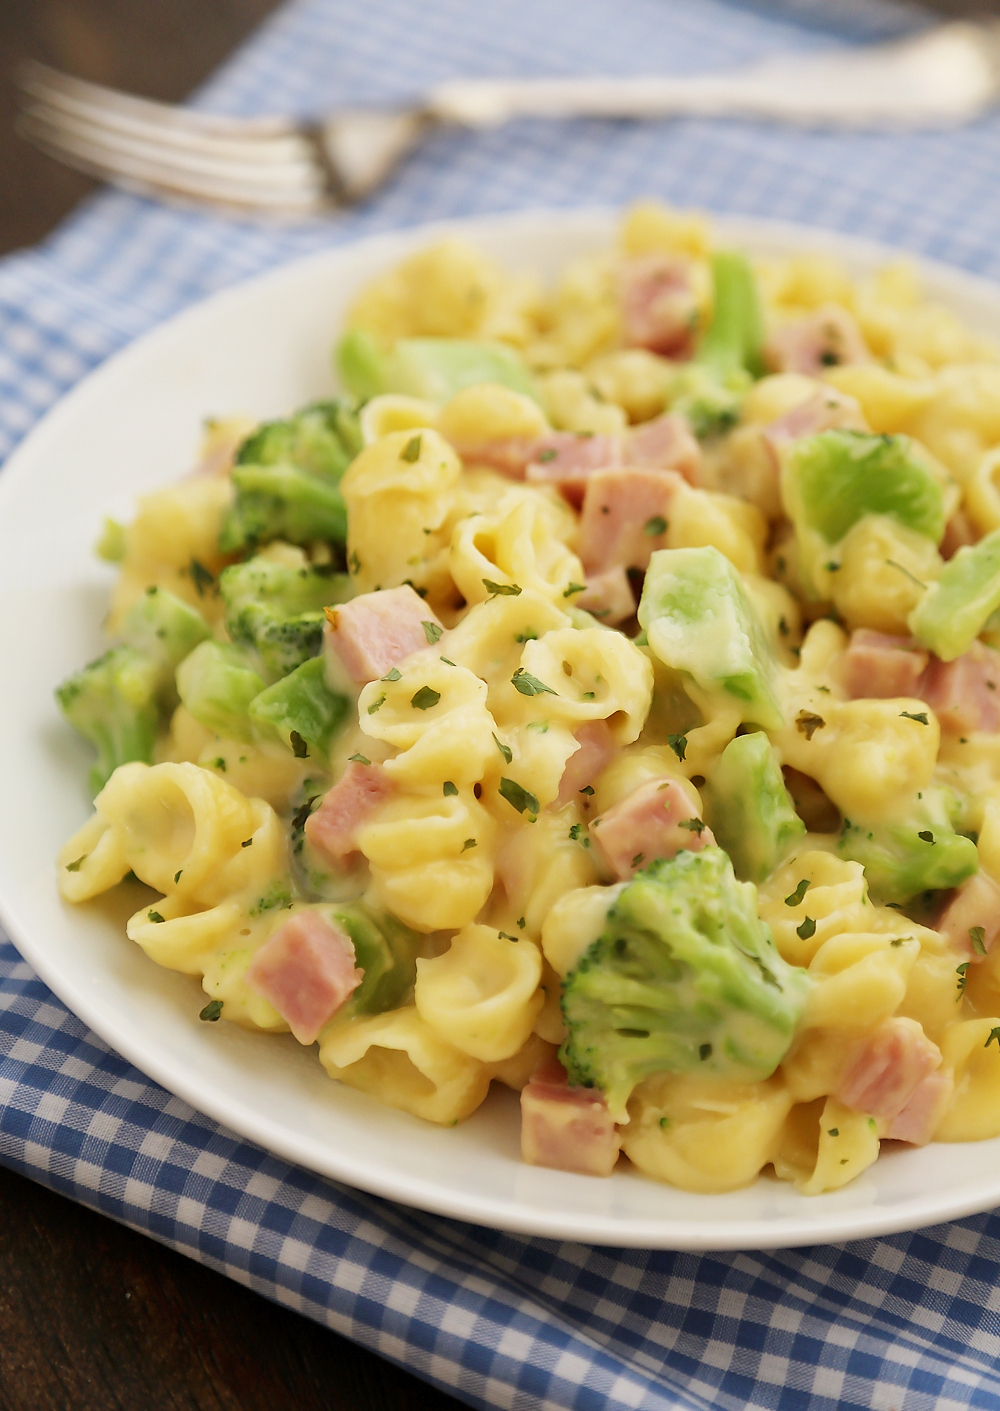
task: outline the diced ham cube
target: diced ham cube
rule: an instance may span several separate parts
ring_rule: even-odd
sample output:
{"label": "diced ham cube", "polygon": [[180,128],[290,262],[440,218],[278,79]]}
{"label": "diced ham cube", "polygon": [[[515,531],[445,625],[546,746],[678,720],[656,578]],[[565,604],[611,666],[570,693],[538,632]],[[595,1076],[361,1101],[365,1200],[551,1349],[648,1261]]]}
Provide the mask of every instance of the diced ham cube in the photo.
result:
{"label": "diced ham cube", "polygon": [[918,1084],[902,1109],[892,1120],[886,1134],[888,1138],[907,1142],[916,1145],[925,1145],[931,1141],[953,1091],[954,1083],[952,1075],[939,1070],[929,1074]]}
{"label": "diced ham cube", "polygon": [[965,734],[974,731],[996,731],[1000,726],[1000,654],[977,641],[966,653],[947,664],[932,656],[918,694],[935,712],[943,729]]}
{"label": "diced ham cube", "polygon": [[556,802],[563,805],[573,800],[580,801],[580,790],[591,785],[619,750],[606,721],[587,722],[573,732],[581,747],[566,761]]}
{"label": "diced ham cube", "polygon": [[860,406],[855,398],[831,386],[822,386],[812,395],[766,426],[763,433],[768,444],[776,451],[799,438],[834,429],[869,430]]}
{"label": "diced ham cube", "polygon": [[848,311],[836,304],[828,304],[802,318],[775,329],[768,340],[765,350],[765,360],[772,371],[800,373],[809,376],[820,376],[828,367],[869,362],[871,357],[855,319]]}
{"label": "diced ham cube", "polygon": [[[453,447],[466,466],[486,466],[496,470],[513,480],[523,481],[527,466],[553,438],[540,439],[536,437],[509,437],[480,442],[452,441]],[[568,436],[572,433],[563,433]]]}
{"label": "diced ham cube", "polygon": [[579,553],[588,574],[598,575],[618,566],[646,570],[653,551],[664,546],[664,537],[669,521],[672,500],[682,480],[675,471],[625,468],[594,473],[588,481],[580,524]]}
{"label": "diced ham cube", "polygon": [[580,506],[589,479],[595,472],[621,464],[622,440],[620,436],[556,432],[536,444],[533,458],[526,468],[526,477],[529,482],[553,485],[575,508]]}
{"label": "diced ham cube", "polygon": [[603,573],[587,577],[585,591],[574,599],[574,604],[595,616],[605,625],[613,626],[635,615],[637,606],[626,569],[619,565]]}
{"label": "diced ham cube", "polygon": [[[975,961],[983,958],[995,942],[1000,929],[1000,886],[987,874],[980,871],[963,883],[953,895],[934,928],[946,936],[953,947],[965,957]],[[975,945],[971,934],[974,928],[981,928],[983,935],[975,937],[982,945]]]}
{"label": "diced ham cube", "polygon": [[701,449],[685,418],[671,414],[666,414],[632,428],[625,433],[622,454],[623,465],[678,471],[690,484],[697,485],[702,461]]}
{"label": "diced ham cube", "polygon": [[883,1022],[852,1057],[834,1095],[848,1107],[889,1122],[900,1115],[923,1080],[941,1066],[942,1056],[939,1048],[926,1037],[920,1024],[910,1018],[892,1018]]}
{"label": "diced ham cube", "polygon": [[690,356],[699,312],[698,303],[692,287],[688,263],[676,256],[654,253],[623,261],[619,273],[619,291],[623,336],[625,346],[646,348],[656,353],[678,357]]}
{"label": "diced ham cube", "polygon": [[414,652],[427,647],[429,640],[423,623],[428,622],[439,628],[443,627],[434,613],[409,585],[362,594],[342,605],[326,608],[325,651],[334,654],[354,682],[364,684],[380,678],[396,665]]}
{"label": "diced ham cube", "polygon": [[521,1140],[522,1158],[527,1163],[586,1175],[610,1176],[618,1159],[620,1140],[603,1095],[596,1090],[570,1087],[563,1066],[553,1057],[538,1068],[521,1092]]}
{"label": "diced ham cube", "polygon": [[589,826],[590,836],[599,846],[619,879],[629,880],[635,871],[657,859],[672,858],[680,850],[697,851],[716,842],[712,832],[699,818],[685,790],[675,779],[651,779],[593,820]]}
{"label": "diced ham cube", "polygon": [[846,692],[851,699],[874,698],[886,699],[919,696],[921,679],[929,660],[929,654],[910,637],[895,636],[868,629],[857,629],[851,635],[850,641],[841,663],[841,676]]}
{"label": "diced ham cube", "polygon": [[371,817],[393,790],[393,784],[380,765],[366,765],[351,761],[335,785],[326,794],[319,809],[310,815],[305,824],[305,833],[310,843],[333,860],[339,861],[356,849],[356,836],[358,828]]}
{"label": "diced ham cube", "polygon": [[344,930],[312,910],[293,916],[261,947],[246,973],[247,984],[258,994],[270,1002],[289,1026],[295,1038],[302,1044],[312,1044],[323,1027],[348,999],[364,978],[364,971],[356,968],[353,942]]}

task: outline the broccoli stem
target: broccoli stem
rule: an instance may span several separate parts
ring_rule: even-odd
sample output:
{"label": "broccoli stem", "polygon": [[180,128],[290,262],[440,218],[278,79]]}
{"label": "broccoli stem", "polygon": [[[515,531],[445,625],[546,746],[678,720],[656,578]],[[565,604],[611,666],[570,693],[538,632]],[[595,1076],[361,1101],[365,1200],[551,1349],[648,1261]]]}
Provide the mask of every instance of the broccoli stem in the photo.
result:
{"label": "broccoli stem", "polygon": [[97,758],[89,773],[91,793],[98,793],[118,766],[133,761],[151,762],[160,716],[161,666],[146,655],[128,646],[117,646],[72,675],[56,689],[56,699],[68,722],[96,747]]}

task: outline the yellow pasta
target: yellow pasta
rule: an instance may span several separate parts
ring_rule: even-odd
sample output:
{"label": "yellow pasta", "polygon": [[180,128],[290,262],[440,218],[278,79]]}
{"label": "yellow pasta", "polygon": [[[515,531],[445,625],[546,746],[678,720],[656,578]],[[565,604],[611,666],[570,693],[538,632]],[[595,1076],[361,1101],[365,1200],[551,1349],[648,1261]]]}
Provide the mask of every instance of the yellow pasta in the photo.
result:
{"label": "yellow pasta", "polygon": [[443,956],[418,960],[415,999],[417,1011],[436,1033],[463,1052],[486,1063],[512,1058],[526,1043],[544,1001],[540,988],[542,965],[539,949],[528,940],[501,934],[488,926],[469,925],[457,934]]}
{"label": "yellow pasta", "polygon": [[469,1115],[480,1105],[489,1087],[490,1075],[485,1065],[441,1039],[412,1006],[341,1025],[334,1023],[320,1040],[319,1059],[331,1076],[386,1103],[429,1121],[450,1125]]}
{"label": "yellow pasta", "polygon": [[683,1189],[701,1192],[724,1192],[749,1184],[765,1166],[774,1161],[783,1125],[791,1106],[791,1096],[779,1079],[755,1084],[720,1083],[693,1076],[662,1076],[646,1080],[633,1099],[622,1145],[627,1156],[641,1171]]}
{"label": "yellow pasta", "polygon": [[[96,748],[94,813],[57,854],[57,887],[67,903],[89,902],[132,876],[156,891],[125,928],[152,963],[202,980],[202,1016],[312,1044],[330,1077],[417,1118],[448,1125],[470,1116],[495,1080],[521,1092],[525,1157],[590,1175],[609,1172],[621,1148],[641,1175],[696,1193],[734,1192],[768,1171],[809,1197],[839,1190],[877,1161],[881,1141],[978,1140],[1000,1134],[1000,706],[1000,641],[986,536],[1000,531],[1000,351],[924,295],[916,270],[902,262],[861,280],[825,254],[756,260],[715,248],[707,219],[645,201],[626,213],[615,243],[570,260],[547,291],[454,238],[417,251],[355,293],[336,363],[354,395],[320,402],[273,424],[213,424],[196,475],[142,498],[130,526],[109,525],[100,552],[120,565],[108,619],[112,650],[58,688],[65,715]],[[739,340],[719,362],[703,337],[739,325]],[[955,622],[926,626],[946,589],[956,595]],[[975,590],[954,587],[977,562],[985,565]]]}
{"label": "yellow pasta", "polygon": [[564,602],[572,583],[582,584],[584,575],[581,563],[565,542],[574,531],[573,519],[564,503],[538,490],[519,488],[508,491],[497,503],[495,513],[479,515],[461,521],[454,530],[449,560],[449,571],[464,599],[473,604],[485,601],[496,592],[490,585],[534,591],[558,604]]}

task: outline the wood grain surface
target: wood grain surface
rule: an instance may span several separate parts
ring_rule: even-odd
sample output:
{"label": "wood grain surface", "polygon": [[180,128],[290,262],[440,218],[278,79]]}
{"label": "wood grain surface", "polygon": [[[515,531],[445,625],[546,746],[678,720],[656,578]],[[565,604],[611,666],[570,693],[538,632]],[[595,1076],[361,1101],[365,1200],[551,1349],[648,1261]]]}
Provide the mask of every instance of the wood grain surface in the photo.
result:
{"label": "wood grain surface", "polygon": [[[274,1411],[457,1411],[459,1403],[293,1312],[283,1310],[216,1273],[0,1167],[0,1411]],[[179,100],[208,75],[276,5],[276,0],[0,0],[0,252],[34,243],[95,188],[95,183],[36,152],[15,136],[13,70],[29,54],[84,77],[169,101]],[[1000,0],[939,0],[935,8],[947,14],[1000,10]]]}

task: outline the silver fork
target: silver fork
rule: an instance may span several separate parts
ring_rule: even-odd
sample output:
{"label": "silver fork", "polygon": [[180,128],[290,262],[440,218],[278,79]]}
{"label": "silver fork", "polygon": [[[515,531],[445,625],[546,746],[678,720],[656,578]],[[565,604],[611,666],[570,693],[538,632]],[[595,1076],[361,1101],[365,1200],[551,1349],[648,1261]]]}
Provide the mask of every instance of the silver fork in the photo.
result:
{"label": "silver fork", "polygon": [[958,22],[940,25],[896,42],[810,54],[782,55],[759,64],[718,74],[672,77],[455,80],[438,85],[408,109],[349,108],[312,123],[281,117],[235,119],[153,102],[69,76],[32,61],[21,73],[24,102],[17,122],[21,134],[55,158],[127,190],[160,199],[207,205],[232,213],[301,221],[359,200],[382,184],[400,161],[434,129],[449,125],[483,129],[519,116],[635,118],[736,115],[814,125],[903,128],[948,126],[966,121],[988,109],[1000,93],[1000,23]]}

